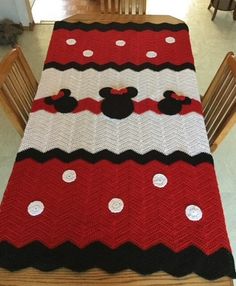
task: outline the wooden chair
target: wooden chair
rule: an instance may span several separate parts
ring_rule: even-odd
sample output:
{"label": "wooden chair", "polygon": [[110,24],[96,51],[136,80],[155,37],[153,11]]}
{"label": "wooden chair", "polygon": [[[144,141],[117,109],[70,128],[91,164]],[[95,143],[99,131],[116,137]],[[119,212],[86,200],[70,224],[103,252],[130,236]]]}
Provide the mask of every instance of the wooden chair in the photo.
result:
{"label": "wooden chair", "polygon": [[228,133],[231,128],[236,122],[236,58],[233,53],[234,52],[229,52],[226,56],[213,79],[202,100],[204,117],[209,140],[211,149],[212,153]]}
{"label": "wooden chair", "polygon": [[140,14],[138,15],[146,14],[146,0],[100,0],[101,2],[101,12],[104,13],[109,13],[114,14],[112,13],[121,14]]}
{"label": "wooden chair", "polygon": [[31,109],[32,102],[36,93],[37,88],[38,84],[19,46],[9,52],[3,59],[0,63],[0,105],[3,109],[16,129],[18,133],[22,136],[27,122],[29,113]]}
{"label": "wooden chair", "polygon": [[212,17],[212,21],[214,20],[218,10],[227,11],[233,11],[233,20],[236,20],[236,1],[234,0],[210,0],[210,2],[208,8],[209,10],[212,6],[214,9],[214,11]]}

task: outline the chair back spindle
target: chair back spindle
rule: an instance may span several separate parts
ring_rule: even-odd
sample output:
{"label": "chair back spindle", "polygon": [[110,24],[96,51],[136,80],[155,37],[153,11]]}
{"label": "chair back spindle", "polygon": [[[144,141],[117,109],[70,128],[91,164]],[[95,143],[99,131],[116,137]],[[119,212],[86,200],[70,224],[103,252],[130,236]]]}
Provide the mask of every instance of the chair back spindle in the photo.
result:
{"label": "chair back spindle", "polygon": [[20,135],[22,136],[27,122],[33,100],[36,93],[37,88],[38,84],[23,54],[20,47],[16,47],[7,55],[3,59],[0,64],[0,105],[8,116],[11,121]]}
{"label": "chair back spindle", "polygon": [[226,135],[234,123],[235,125],[236,118],[235,114],[236,110],[236,59],[233,53],[229,52],[226,56],[218,70],[209,87],[204,96],[202,101],[206,127],[208,135],[209,141],[212,150],[213,152]]}
{"label": "chair back spindle", "polygon": [[101,2],[101,12],[104,13],[108,13],[115,14],[113,13],[120,14],[140,14],[138,15],[146,14],[146,0],[100,0]]}

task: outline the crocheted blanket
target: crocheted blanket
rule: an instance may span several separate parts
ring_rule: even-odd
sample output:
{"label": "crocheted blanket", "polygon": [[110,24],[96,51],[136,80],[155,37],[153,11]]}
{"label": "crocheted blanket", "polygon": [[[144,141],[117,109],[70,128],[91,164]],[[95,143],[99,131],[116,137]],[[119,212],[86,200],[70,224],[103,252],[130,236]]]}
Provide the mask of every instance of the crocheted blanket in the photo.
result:
{"label": "crocheted blanket", "polygon": [[93,24],[56,22],[39,87],[11,177],[1,206],[0,219],[0,266],[13,271],[30,266],[47,271],[63,266],[78,271],[98,267],[112,273],[128,268],[143,274],[150,274],[161,270],[179,277],[193,272],[207,279],[214,279],[224,276],[235,277],[234,263],[226,230],[223,212],[203,118],[187,24],[141,24],[127,23]]}

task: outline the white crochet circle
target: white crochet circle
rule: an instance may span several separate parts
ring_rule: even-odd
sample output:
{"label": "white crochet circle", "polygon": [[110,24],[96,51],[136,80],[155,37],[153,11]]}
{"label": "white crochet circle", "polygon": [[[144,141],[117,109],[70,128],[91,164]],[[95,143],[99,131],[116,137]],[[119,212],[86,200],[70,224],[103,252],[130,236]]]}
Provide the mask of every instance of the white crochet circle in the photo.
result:
{"label": "white crochet circle", "polygon": [[122,200],[118,198],[114,198],[112,199],[111,199],[108,205],[109,210],[113,213],[119,213],[123,210],[124,206],[124,204]]}
{"label": "white crochet circle", "polygon": [[83,56],[88,57],[94,56],[93,55],[93,51],[91,50],[84,50],[83,52]]}
{"label": "white crochet circle", "polygon": [[157,53],[154,51],[149,51],[146,53],[146,57],[150,58],[154,58],[157,57]]}
{"label": "white crochet circle", "polygon": [[157,173],[159,174],[155,174],[153,177],[153,185],[159,188],[163,188],[167,185],[168,181],[167,177],[165,175],[161,174]]}
{"label": "white crochet circle", "polygon": [[166,37],[165,39],[166,43],[172,44],[176,42],[175,38],[173,37]]}
{"label": "white crochet circle", "polygon": [[66,40],[67,45],[74,45],[78,42],[74,39],[72,38]]}
{"label": "white crochet circle", "polygon": [[201,220],[203,215],[202,211],[199,206],[194,205],[190,205],[186,207],[185,212],[186,215],[189,220],[193,221],[197,221]]}
{"label": "white crochet circle", "polygon": [[122,47],[126,45],[126,42],[123,40],[117,40],[116,43],[116,45]]}
{"label": "white crochet circle", "polygon": [[77,176],[75,171],[73,170],[66,170],[65,172],[64,170],[62,177],[63,181],[65,181],[67,183],[71,183],[75,181]]}
{"label": "white crochet circle", "polygon": [[28,206],[28,210],[27,208],[29,214],[32,216],[37,216],[41,214],[44,210],[44,204],[40,201],[35,201],[31,202]]}

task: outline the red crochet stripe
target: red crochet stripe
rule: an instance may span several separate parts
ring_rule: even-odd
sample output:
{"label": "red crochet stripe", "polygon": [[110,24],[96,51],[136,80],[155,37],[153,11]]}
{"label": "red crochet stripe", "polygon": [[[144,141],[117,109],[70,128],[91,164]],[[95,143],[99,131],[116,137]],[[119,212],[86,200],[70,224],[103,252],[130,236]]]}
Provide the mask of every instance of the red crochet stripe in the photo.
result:
{"label": "red crochet stripe", "polygon": [[[196,167],[180,161],[169,166],[153,161],[142,166],[130,160],[120,164],[113,164],[105,160],[92,164],[79,160],[67,164],[54,159],[42,164],[28,159],[15,164],[11,178],[1,206],[0,219],[0,241],[6,241],[17,247],[21,247],[33,241],[39,241],[51,249],[65,242],[69,241],[82,248],[98,240],[113,249],[127,242],[131,242],[144,250],[161,243],[176,252],[180,251],[192,245],[197,247],[208,255],[213,253],[223,247],[230,250],[219,193],[213,166],[207,163],[200,164]],[[196,222],[189,221],[185,215],[185,208],[192,204],[196,204],[203,210],[203,219]],[[36,200],[42,201],[45,207],[41,215],[33,217],[28,214],[27,209],[29,203]],[[125,204],[122,213],[113,214],[108,209],[108,202],[113,198],[121,198]],[[163,173],[168,179],[168,184],[163,188],[154,187],[152,180],[155,173]],[[62,179],[62,173],[68,169],[76,170],[77,178],[73,183],[65,183]]]}
{"label": "red crochet stripe", "polygon": [[[53,32],[45,63],[54,62],[65,64],[71,62],[76,62],[82,64],[93,62],[100,65],[112,62],[118,64],[123,64],[129,62],[135,65],[139,65],[147,62],[155,65],[159,65],[168,62],[175,65],[180,65],[184,63],[190,63],[194,64],[190,43],[188,31],[184,30],[178,31],[177,32],[165,30],[158,32],[149,30],[141,31],[128,30],[122,32],[113,30],[105,32],[96,30],[88,31],[84,31],[77,29],[73,31],[61,29]],[[149,51],[153,51],[157,53],[157,57],[153,58],[147,58],[145,54]],[[165,38],[167,37],[174,37],[176,41],[171,44],[166,43]],[[65,40],[73,38],[77,41],[75,45],[68,45]],[[83,56],[83,51],[88,50],[93,51],[93,55],[90,57]],[[125,46],[122,47],[115,44],[117,40],[122,40],[126,42]]]}
{"label": "red crochet stripe", "polygon": [[[73,109],[73,113],[78,113],[84,111],[89,111],[95,114],[100,114],[101,112],[101,101],[98,101],[90,98],[86,98],[78,101],[78,105],[74,111]],[[158,114],[162,114],[162,113],[159,109],[156,101],[149,99],[145,99],[143,100],[138,102],[134,101],[134,112],[138,114],[142,114],[148,111],[152,111]],[[195,112],[202,115],[202,107],[200,102],[196,100],[192,99],[192,101],[190,105],[182,105],[182,109],[180,113],[182,115],[187,114],[191,112]],[[49,105],[44,103],[44,98],[42,98],[34,101],[32,109],[32,113],[40,110],[44,110],[51,113],[55,113],[57,112],[53,105]]]}

